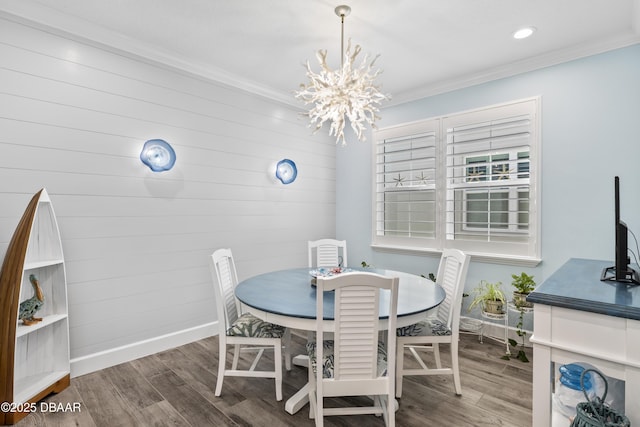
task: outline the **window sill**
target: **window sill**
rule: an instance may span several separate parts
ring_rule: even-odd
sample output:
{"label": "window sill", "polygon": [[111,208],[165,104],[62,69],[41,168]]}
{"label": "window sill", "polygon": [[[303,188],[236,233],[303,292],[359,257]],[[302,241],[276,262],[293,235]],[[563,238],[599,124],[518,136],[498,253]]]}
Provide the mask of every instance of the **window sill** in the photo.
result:
{"label": "window sill", "polygon": [[[464,252],[471,256],[471,261],[477,261],[487,263],[525,267],[537,267],[542,261],[542,259],[537,258],[499,254],[482,253],[466,251]],[[409,254],[414,255],[418,254],[432,256],[440,256],[443,251],[429,248],[423,248],[404,246],[397,246],[376,244],[372,244],[371,248],[375,251],[402,254]]]}

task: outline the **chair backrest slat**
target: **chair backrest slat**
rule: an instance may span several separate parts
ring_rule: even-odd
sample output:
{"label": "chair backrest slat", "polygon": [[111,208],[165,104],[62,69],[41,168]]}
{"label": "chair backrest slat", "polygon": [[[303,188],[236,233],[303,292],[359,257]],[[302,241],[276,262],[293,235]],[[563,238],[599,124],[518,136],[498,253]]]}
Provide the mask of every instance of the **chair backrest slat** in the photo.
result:
{"label": "chair backrest slat", "polygon": [[323,239],[313,241],[309,241],[308,246],[309,268],[320,267],[335,267],[339,266],[343,267],[347,267],[347,255],[346,240]]}
{"label": "chair backrest slat", "polygon": [[235,287],[238,283],[237,274],[231,250],[226,248],[216,250],[212,255],[212,274],[217,285],[215,289],[216,291],[216,301],[218,312],[219,320],[224,320],[225,324],[224,326],[225,330],[233,323],[237,320],[241,313],[239,305],[234,293]]}
{"label": "chair backrest slat", "polygon": [[[395,366],[395,354],[397,307],[397,296],[399,279],[368,272],[348,272],[328,278],[318,278],[317,293],[335,290],[334,303],[334,381],[347,380],[372,380],[378,378],[378,369],[379,313],[381,301],[381,292],[388,292],[386,300],[389,305],[387,340],[387,366]],[[322,360],[323,350],[321,342],[324,330],[323,314],[324,306],[324,298],[317,297],[317,344],[316,349],[318,360]],[[395,369],[387,369],[387,375],[392,382]]]}
{"label": "chair backrest slat", "polygon": [[379,289],[369,286],[352,286],[345,288],[340,288],[335,291],[335,310],[336,330],[334,334],[335,379],[357,379],[362,378],[371,379],[377,377],[377,347],[378,335]]}
{"label": "chair backrest slat", "polygon": [[442,286],[446,293],[445,299],[438,307],[437,318],[444,323],[452,330],[457,330],[455,323],[459,322],[459,317],[462,295],[465,285],[464,281],[467,275],[467,271],[469,263],[469,256],[458,250],[454,249],[448,249],[443,252],[437,274],[436,283]]}

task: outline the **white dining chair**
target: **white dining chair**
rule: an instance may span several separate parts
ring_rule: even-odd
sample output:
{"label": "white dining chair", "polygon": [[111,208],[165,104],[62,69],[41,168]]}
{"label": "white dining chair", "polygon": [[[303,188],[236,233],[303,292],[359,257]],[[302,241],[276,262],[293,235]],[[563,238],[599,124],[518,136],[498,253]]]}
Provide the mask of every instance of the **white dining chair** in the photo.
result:
{"label": "white dining chair", "polygon": [[[423,321],[397,330],[396,397],[402,397],[402,384],[404,376],[417,375],[453,375],[455,394],[462,395],[458,358],[459,328],[462,294],[464,289],[470,257],[459,250],[447,249],[443,253],[440,261],[436,278],[436,283],[442,286],[446,292],[445,300],[438,307],[435,316],[430,317]],[[451,368],[442,368],[440,356],[440,344],[449,344],[451,353]],[[418,351],[433,351],[435,362],[435,368],[429,368]],[[421,368],[404,369],[404,355],[406,349]]]}
{"label": "white dining chair", "polygon": [[326,267],[347,267],[347,245],[345,240],[325,239],[319,239],[321,240],[309,241],[308,244],[308,252],[309,268]]}
{"label": "white dining chair", "polygon": [[[368,272],[347,272],[328,278],[318,277],[316,292],[316,338],[306,344],[310,362],[309,385],[310,418],[315,418],[315,426],[323,426],[325,416],[360,414],[382,414],[387,426],[395,426],[394,377],[398,288],[399,278],[387,277]],[[373,396],[373,404],[369,406],[325,408],[323,399],[340,396]],[[323,293],[334,291],[335,303],[333,329],[323,320],[324,302]],[[379,312],[381,300],[388,303],[388,327],[386,343],[379,341]],[[323,340],[323,333],[329,329],[333,334],[333,340]]]}
{"label": "white dining chair", "polygon": [[[256,377],[275,378],[276,397],[278,401],[282,400],[282,349],[284,343],[285,355],[285,365],[287,370],[291,370],[290,343],[290,331],[282,326],[263,321],[249,313],[242,313],[240,302],[235,298],[234,289],[238,282],[236,269],[231,250],[226,248],[216,250],[211,256],[211,267],[213,279],[217,286],[214,287],[220,327],[219,331],[219,357],[218,374],[215,392],[215,396],[221,395],[224,376]],[[256,370],[259,361],[266,349],[274,350],[274,369],[270,371],[266,370]],[[240,352],[256,352],[253,361],[248,369],[238,369]],[[234,345],[231,370],[226,368],[227,345]]]}

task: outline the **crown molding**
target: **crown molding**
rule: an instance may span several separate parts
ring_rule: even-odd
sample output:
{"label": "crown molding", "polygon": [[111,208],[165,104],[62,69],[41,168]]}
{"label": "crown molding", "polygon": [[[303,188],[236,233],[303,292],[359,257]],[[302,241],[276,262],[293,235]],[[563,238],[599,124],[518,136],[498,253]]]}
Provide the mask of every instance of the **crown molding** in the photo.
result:
{"label": "crown molding", "polygon": [[275,101],[288,107],[293,107],[297,110],[303,110],[292,95],[278,91],[254,81],[244,79],[208,64],[198,63],[161,50],[156,46],[150,45],[94,25],[88,22],[72,18],[46,6],[38,7],[18,2],[11,2],[3,5],[4,10],[0,10],[0,17],[10,21],[48,32],[55,35],[120,55],[178,71],[216,83],[235,88]]}
{"label": "crown molding", "polygon": [[[64,14],[54,9],[41,4],[37,6],[16,0],[3,0],[0,17],[55,34],[59,36],[124,56],[174,70],[212,82],[245,91],[279,103],[297,111],[305,111],[290,93],[279,91],[255,81],[248,80],[207,64],[195,62],[162,50],[158,46],[150,45]],[[608,51],[640,43],[640,0],[634,0],[634,17],[632,27],[628,35],[595,43],[579,45],[496,67],[477,73],[459,76],[423,86],[413,90],[393,94],[391,100],[385,102],[384,108],[395,106],[428,97],[529,72]]]}
{"label": "crown molding", "polygon": [[572,61],[640,43],[640,34],[635,30],[633,34],[593,44],[586,44],[556,51],[489,69],[484,72],[471,74],[437,82],[437,83],[424,86],[415,90],[394,94],[392,99],[384,107],[394,106],[445,93],[509,77]]}

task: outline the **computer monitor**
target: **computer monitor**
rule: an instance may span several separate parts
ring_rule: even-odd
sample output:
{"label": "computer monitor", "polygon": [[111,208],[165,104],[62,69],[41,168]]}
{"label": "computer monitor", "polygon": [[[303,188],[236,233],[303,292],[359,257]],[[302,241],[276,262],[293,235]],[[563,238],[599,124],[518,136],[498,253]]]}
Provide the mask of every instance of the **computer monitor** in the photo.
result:
{"label": "computer monitor", "polygon": [[628,229],[625,223],[621,220],[620,207],[620,180],[617,175],[614,180],[615,214],[615,266],[608,267],[603,270],[601,280],[606,281],[611,281],[620,282],[637,285],[640,285],[640,276],[637,271],[629,267],[630,261],[628,254]]}

